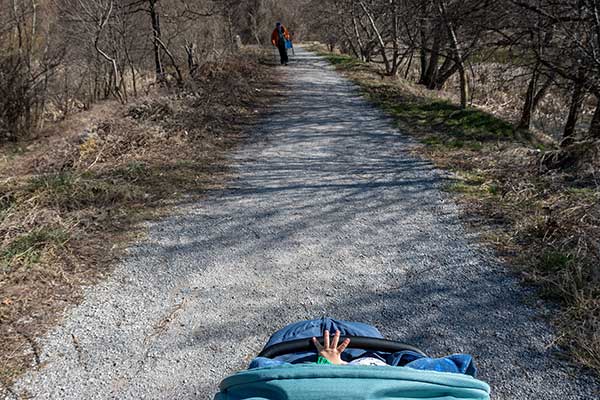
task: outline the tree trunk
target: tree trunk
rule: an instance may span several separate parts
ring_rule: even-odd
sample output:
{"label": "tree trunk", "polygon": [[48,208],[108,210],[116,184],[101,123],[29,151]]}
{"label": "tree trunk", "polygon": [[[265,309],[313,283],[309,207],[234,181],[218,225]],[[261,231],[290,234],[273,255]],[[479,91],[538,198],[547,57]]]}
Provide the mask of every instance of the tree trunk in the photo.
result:
{"label": "tree trunk", "polygon": [[428,63],[426,49],[425,51],[426,42],[424,29],[422,27],[421,32],[421,46],[419,50],[420,64],[420,73],[419,84],[425,84],[425,79],[428,68]]}
{"label": "tree trunk", "polygon": [[133,92],[135,97],[138,97],[137,83],[137,79],[136,72],[135,68],[133,64],[130,64],[130,68],[132,76],[132,78]]}
{"label": "tree trunk", "polygon": [[232,18],[231,11],[229,7],[225,6],[226,8],[227,33],[229,40],[229,46],[231,53],[235,52],[236,48],[236,41],[234,37],[233,30],[233,23]]}
{"label": "tree trunk", "polygon": [[427,14],[426,8],[426,4],[422,2],[420,5],[419,10],[420,15],[419,22],[419,32],[420,46],[419,50],[420,68],[420,74],[418,82],[420,84],[425,84],[425,78],[428,67],[427,53],[426,49],[428,43],[427,30],[428,24],[426,26],[428,19],[424,18]]}
{"label": "tree trunk", "polygon": [[422,82],[426,87],[430,89],[434,89],[438,71],[438,63],[440,55],[439,52],[441,39],[439,34],[434,34],[434,39],[428,63],[428,67],[424,76]]}
{"label": "tree trunk", "polygon": [[185,44],[185,49],[187,57],[188,71],[189,75],[192,76],[197,67],[195,59],[195,43],[190,42]]}
{"label": "tree trunk", "polygon": [[342,26],[342,31],[346,40],[347,43],[355,57],[360,60],[363,61],[361,52],[359,51],[353,41],[353,40],[345,26],[343,28]]}
{"label": "tree trunk", "polygon": [[[262,46],[262,43],[260,39],[260,31],[259,26],[258,19],[257,15],[256,15],[251,12],[248,13],[251,23],[251,27],[253,35],[258,46]],[[260,10],[255,10],[256,14],[258,14]]]}
{"label": "tree trunk", "polygon": [[125,103],[120,88],[122,77],[121,79],[117,61],[114,57],[110,57],[106,52],[101,49],[99,45],[100,37],[112,13],[114,5],[112,1],[108,4],[108,7],[99,23],[93,43],[96,50],[112,67],[109,74],[107,93],[106,98],[109,94],[114,93],[121,103]]}
{"label": "tree trunk", "polygon": [[460,82],[461,104],[461,108],[466,109],[469,99],[469,88],[468,81],[461,48],[454,27],[447,14],[444,0],[439,0],[439,7],[440,13],[448,31],[455,59],[455,62],[458,68]]}
{"label": "tree trunk", "polygon": [[588,133],[589,138],[596,139],[600,139],[600,98],[597,94],[596,97],[597,103],[596,107]]}
{"label": "tree trunk", "polygon": [[539,103],[543,98],[546,94],[547,91],[550,87],[554,81],[555,77],[555,73],[551,73],[551,74],[547,76],[546,80],[537,93],[534,97],[533,102],[533,108],[534,112],[536,110]]}
{"label": "tree trunk", "polygon": [[459,69],[458,63],[454,63],[449,67],[446,65],[450,64],[445,62],[444,63],[437,74],[433,87],[434,89],[439,90],[443,89],[444,85],[448,79],[454,75]]}
{"label": "tree trunk", "polygon": [[382,58],[384,63],[387,75],[390,75],[391,71],[391,67],[390,62],[387,56],[386,51],[385,42],[375,22],[375,20],[372,14],[363,1],[359,0],[359,3],[366,15],[369,20],[371,26],[376,35],[381,51]]}
{"label": "tree trunk", "polygon": [[463,109],[467,108],[469,99],[469,87],[467,75],[466,70],[461,62],[459,66],[460,89],[461,95],[461,108]]}
{"label": "tree trunk", "polygon": [[353,30],[354,34],[357,44],[357,49],[360,54],[359,59],[364,62],[367,61],[366,52],[366,50],[362,40],[356,19],[356,17],[354,11],[354,7],[352,7],[351,12],[353,26]]}
{"label": "tree trunk", "polygon": [[159,38],[158,43],[163,50],[167,55],[171,62],[171,64],[175,70],[177,75],[177,81],[180,85],[183,81],[183,76],[174,56],[165,44]]}
{"label": "tree trunk", "polygon": [[408,76],[410,72],[410,68],[411,70],[414,54],[414,49],[411,49],[409,58],[404,76],[404,79],[408,79]]}
{"label": "tree trunk", "polygon": [[[573,136],[576,126],[577,122],[583,103],[585,96],[585,92],[583,84],[584,80],[580,79],[574,83],[573,91],[570,105],[569,112],[563,133],[563,138],[567,138]],[[583,78],[583,72],[581,69],[578,73],[578,78]]]}
{"label": "tree trunk", "polygon": [[135,97],[139,96],[138,95],[137,89],[136,74],[135,66],[130,54],[128,47],[129,46],[124,46],[124,50],[129,68],[132,76],[132,85],[134,96]]}
{"label": "tree trunk", "polygon": [[161,39],[161,34],[159,14],[156,10],[156,0],[149,0],[149,13],[150,13],[153,32],[153,48],[155,61],[155,65],[156,77],[157,81],[161,81],[164,75],[164,71],[161,59],[159,42]]}
{"label": "tree trunk", "polygon": [[521,115],[521,118],[517,126],[517,130],[529,130],[533,111],[533,105],[536,88],[539,77],[539,66],[536,66],[533,71],[529,82],[524,104]]}
{"label": "tree trunk", "polygon": [[391,4],[391,14],[392,36],[393,53],[392,55],[390,75],[393,77],[396,77],[402,58],[400,57],[399,38],[398,15],[397,4],[397,0],[390,0]]}
{"label": "tree trunk", "polygon": [[534,68],[534,69],[529,83],[524,105],[522,111],[520,121],[517,126],[516,130],[529,130],[531,126],[531,121],[534,113],[539,103],[546,93],[548,89],[554,80],[554,76],[552,74],[547,77],[545,81],[539,89],[536,88],[540,77],[539,65]]}

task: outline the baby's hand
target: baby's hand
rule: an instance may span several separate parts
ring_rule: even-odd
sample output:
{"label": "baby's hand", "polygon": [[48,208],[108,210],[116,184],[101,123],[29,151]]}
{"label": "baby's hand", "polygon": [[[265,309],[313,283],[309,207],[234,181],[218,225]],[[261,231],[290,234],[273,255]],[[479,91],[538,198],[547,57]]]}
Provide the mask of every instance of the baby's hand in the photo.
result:
{"label": "baby's hand", "polygon": [[346,338],[338,347],[338,343],[340,338],[340,332],[338,329],[336,332],[333,339],[333,341],[330,345],[330,340],[329,331],[326,330],[324,333],[324,345],[321,345],[317,339],[313,336],[312,340],[320,355],[325,358],[330,362],[337,365],[348,364],[341,360],[341,355],[347,347],[350,342],[350,339]]}

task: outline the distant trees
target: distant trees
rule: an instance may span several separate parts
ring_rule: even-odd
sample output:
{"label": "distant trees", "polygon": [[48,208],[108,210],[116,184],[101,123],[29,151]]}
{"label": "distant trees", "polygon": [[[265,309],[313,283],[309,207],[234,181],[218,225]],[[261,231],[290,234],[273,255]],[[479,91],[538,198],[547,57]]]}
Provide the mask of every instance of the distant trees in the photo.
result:
{"label": "distant trees", "polygon": [[600,138],[600,0],[567,0],[563,1],[541,0],[428,0],[424,1],[412,0],[314,0],[311,7],[321,10],[313,25],[315,37],[329,43],[334,30],[337,34],[337,45],[341,50],[352,54],[361,60],[380,64],[384,75],[391,77],[409,76],[413,68],[419,68],[417,82],[432,90],[442,89],[451,78],[458,81],[461,107],[467,107],[471,100],[472,65],[489,60],[513,70],[517,76],[527,72],[528,82],[523,91],[521,116],[516,123],[517,129],[529,129],[537,107],[549,92],[559,90],[570,95],[567,101],[569,111],[564,122],[563,138],[573,136],[580,121],[580,113],[593,95],[596,110],[591,119],[586,137]]}
{"label": "distant trees", "polygon": [[587,136],[600,139],[600,20],[600,0],[568,0],[559,2],[546,0],[532,1],[511,0],[516,14],[526,16],[520,19],[542,38],[537,46],[532,46],[526,49],[540,67],[547,71],[546,75],[559,77],[570,89],[571,95],[569,111],[563,135],[566,138],[572,136],[586,95],[592,94],[596,99],[596,108]]}
{"label": "distant trees", "polygon": [[248,0],[237,1],[229,0],[0,0],[0,140],[15,140],[34,131],[46,120],[60,118],[77,109],[86,108],[100,99],[113,98],[125,103],[153,84],[166,85],[181,85],[185,79],[194,75],[203,63],[219,60],[235,54],[238,34],[245,43],[267,44],[276,19],[285,19],[287,24],[292,26],[299,21],[302,1]]}
{"label": "distant trees", "polygon": [[50,1],[34,0],[0,0],[0,139],[14,140],[21,134],[35,128],[43,115],[46,100],[45,96],[51,75],[60,64],[63,58],[65,50],[64,45],[55,43],[56,31],[44,16],[54,14]]}

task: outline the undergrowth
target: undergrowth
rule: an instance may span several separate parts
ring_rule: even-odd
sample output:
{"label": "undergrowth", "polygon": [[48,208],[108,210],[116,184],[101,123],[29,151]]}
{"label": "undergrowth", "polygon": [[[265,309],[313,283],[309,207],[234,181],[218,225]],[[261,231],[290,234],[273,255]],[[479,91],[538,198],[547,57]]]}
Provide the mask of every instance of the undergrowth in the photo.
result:
{"label": "undergrowth", "polygon": [[69,126],[69,120],[34,141],[11,144],[0,148],[0,333],[0,382],[7,387],[28,368],[39,363],[39,352],[33,339],[42,334],[58,319],[64,308],[80,299],[82,287],[96,282],[110,272],[110,266],[129,241],[140,233],[137,223],[160,214],[183,193],[194,197],[220,187],[229,174],[225,154],[243,139],[242,129],[266,103],[263,99],[269,78],[265,67],[258,62],[261,54],[243,54],[218,63],[204,65],[195,76],[187,81],[184,90],[158,89],[156,93],[127,106],[119,107],[90,126]]}
{"label": "undergrowth", "polygon": [[558,328],[557,345],[568,350],[575,361],[600,373],[600,188],[598,180],[599,163],[597,159],[582,165],[571,165],[563,169],[547,170],[540,161],[545,152],[553,150],[555,145],[545,139],[526,132],[515,131],[510,123],[476,108],[463,110],[443,95],[425,90],[401,79],[384,78],[376,67],[362,63],[349,56],[329,53],[316,46],[319,52],[360,87],[366,97],[392,115],[401,129],[425,145],[418,152],[434,161],[439,167],[451,171],[454,177],[446,186],[462,205],[465,220],[482,232],[482,239],[495,247],[498,252],[522,277],[525,282],[538,287],[540,296],[561,305],[560,312],[550,316]]}

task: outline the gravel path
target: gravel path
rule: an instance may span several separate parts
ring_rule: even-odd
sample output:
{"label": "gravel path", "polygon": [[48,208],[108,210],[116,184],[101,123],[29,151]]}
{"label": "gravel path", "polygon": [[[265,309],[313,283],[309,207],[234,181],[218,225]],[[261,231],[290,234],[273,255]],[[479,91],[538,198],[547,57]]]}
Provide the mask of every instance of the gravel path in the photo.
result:
{"label": "gravel path", "polygon": [[387,337],[415,344],[435,356],[462,351],[476,355],[481,378],[491,383],[495,399],[598,399],[598,384],[593,378],[570,368],[550,354],[554,333],[529,305],[535,300],[462,228],[455,205],[440,191],[442,180],[430,164],[407,153],[412,143],[393,127],[391,120],[358,97],[355,87],[315,56],[298,48],[294,63],[282,73],[290,97],[279,98],[272,114],[257,128],[256,140],[233,155],[238,175],[225,191],[212,194],[206,201],[181,207],[177,216],[149,224],[149,237],[131,249],[129,254],[109,280],[87,291],[85,303],[70,311],[62,325],[41,341],[43,368],[24,377],[14,388],[27,391],[36,399],[178,399],[211,398],[219,381],[234,370],[244,368],[273,331],[295,320],[329,316],[377,325]]}

